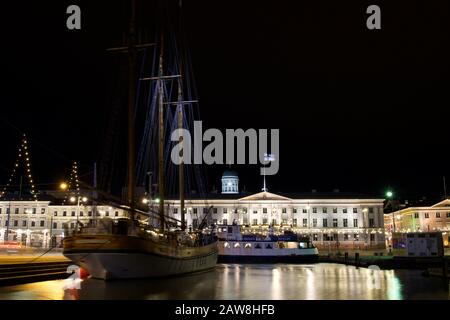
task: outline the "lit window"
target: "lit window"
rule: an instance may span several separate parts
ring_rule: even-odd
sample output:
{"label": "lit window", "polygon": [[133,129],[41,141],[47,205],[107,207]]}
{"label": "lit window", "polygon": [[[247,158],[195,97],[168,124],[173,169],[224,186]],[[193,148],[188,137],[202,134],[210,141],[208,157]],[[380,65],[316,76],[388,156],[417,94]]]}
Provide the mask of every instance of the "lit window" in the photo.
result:
{"label": "lit window", "polygon": [[227,242],[224,243],[224,248],[230,248],[230,244]]}
{"label": "lit window", "polygon": [[249,243],[246,243],[244,247],[245,248],[250,248],[253,246]]}
{"label": "lit window", "polygon": [[235,243],[234,246],[234,248],[240,248],[240,244],[239,243]]}

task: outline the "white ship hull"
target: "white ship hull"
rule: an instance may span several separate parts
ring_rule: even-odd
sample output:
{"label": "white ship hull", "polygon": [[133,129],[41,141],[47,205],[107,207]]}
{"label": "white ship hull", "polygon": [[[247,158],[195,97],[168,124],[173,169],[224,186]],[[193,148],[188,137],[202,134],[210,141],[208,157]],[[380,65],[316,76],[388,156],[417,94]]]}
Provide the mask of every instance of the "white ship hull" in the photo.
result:
{"label": "white ship hull", "polygon": [[110,235],[78,235],[64,239],[64,255],[78,265],[85,269],[92,277],[102,279],[125,279],[169,276],[204,271],[216,266],[218,255],[217,242],[202,246],[195,246],[189,247],[172,245],[132,236]]}
{"label": "white ship hull", "polygon": [[267,249],[263,248],[259,249],[249,248],[224,248],[219,243],[219,255],[218,262],[223,263],[310,263],[318,261],[319,254],[317,248],[291,249]]}
{"label": "white ship hull", "polygon": [[125,279],[138,278],[157,277],[186,274],[203,271],[214,268],[216,265],[218,256],[216,251],[206,256],[180,259],[143,253],[98,253],[85,254],[81,253],[73,254],[66,254],[67,257],[73,261],[77,261],[80,266],[88,271],[91,276],[95,278],[107,280],[112,279]]}

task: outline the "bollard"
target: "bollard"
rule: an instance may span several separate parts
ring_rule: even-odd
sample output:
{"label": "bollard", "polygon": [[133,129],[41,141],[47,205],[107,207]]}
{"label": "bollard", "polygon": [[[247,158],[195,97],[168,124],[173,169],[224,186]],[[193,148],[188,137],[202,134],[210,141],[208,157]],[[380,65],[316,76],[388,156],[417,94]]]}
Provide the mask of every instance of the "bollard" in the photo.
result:
{"label": "bollard", "polygon": [[347,266],[348,262],[348,252],[345,252],[344,257],[344,262]]}
{"label": "bollard", "polygon": [[357,269],[359,266],[359,254],[357,251],[355,254],[355,265]]}

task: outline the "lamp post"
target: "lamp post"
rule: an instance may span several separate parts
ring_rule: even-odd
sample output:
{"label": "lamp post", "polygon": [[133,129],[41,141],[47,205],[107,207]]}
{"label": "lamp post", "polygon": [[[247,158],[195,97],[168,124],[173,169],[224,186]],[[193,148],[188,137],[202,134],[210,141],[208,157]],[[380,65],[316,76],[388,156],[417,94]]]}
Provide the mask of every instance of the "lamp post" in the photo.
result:
{"label": "lamp post", "polygon": [[392,213],[392,224],[393,229],[392,230],[392,234],[396,232],[395,219],[395,213],[393,205],[393,199],[392,201],[393,196],[393,192],[391,191],[387,191],[386,194],[386,196],[388,200],[391,207]]}
{"label": "lamp post", "polygon": [[77,230],[79,224],[79,220],[80,204],[82,202],[84,203],[88,201],[87,197],[82,196],[84,197],[79,196],[75,197],[73,195],[70,199],[71,202],[77,202],[77,215],[76,226],[75,230]]}

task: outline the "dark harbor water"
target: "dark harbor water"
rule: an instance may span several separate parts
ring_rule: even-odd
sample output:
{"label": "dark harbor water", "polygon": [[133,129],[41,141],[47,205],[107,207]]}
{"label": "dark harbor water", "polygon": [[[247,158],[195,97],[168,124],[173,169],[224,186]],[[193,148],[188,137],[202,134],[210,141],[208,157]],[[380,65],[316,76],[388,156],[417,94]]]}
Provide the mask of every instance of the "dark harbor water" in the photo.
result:
{"label": "dark harbor water", "polygon": [[413,299],[450,299],[449,283],[437,278],[423,277],[421,271],[409,270],[385,270],[381,271],[336,264],[321,263],[308,265],[279,264],[275,265],[259,265],[219,264],[215,270],[199,274],[161,279],[114,281],[107,282],[93,279],[86,279],[81,284],[81,289],[64,290],[65,280],[48,281],[0,288],[0,299],[147,299],[254,299],[325,300],[331,299],[344,300],[369,300],[373,299],[390,300]]}

